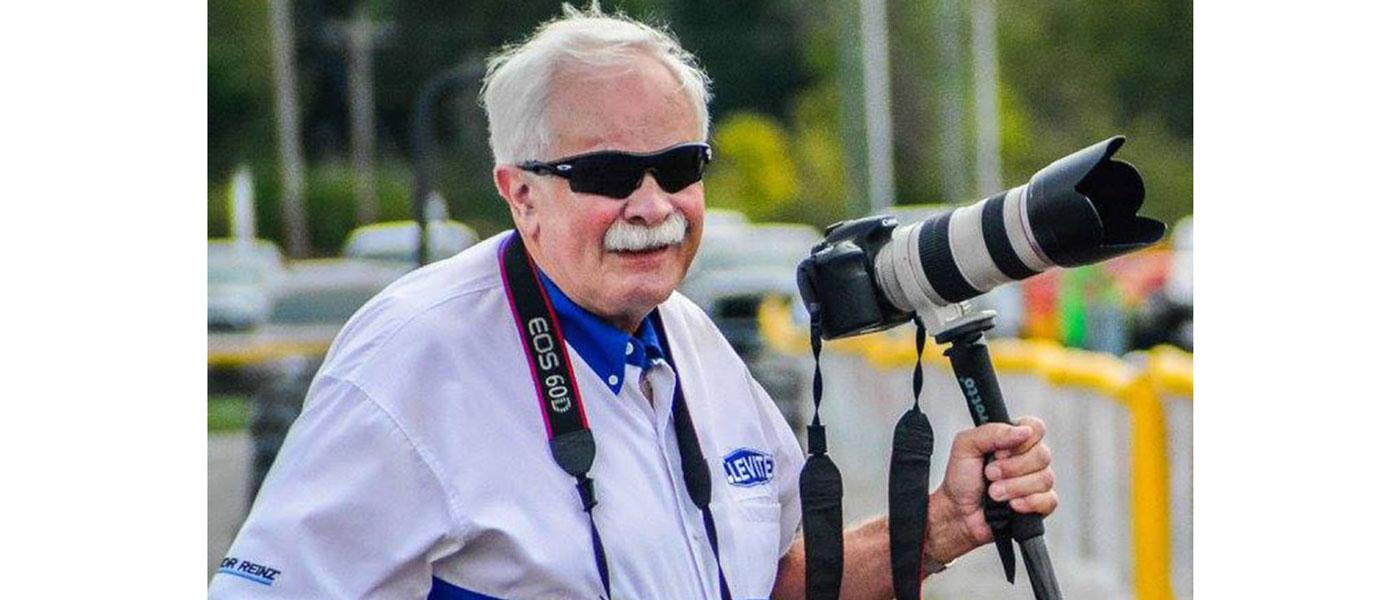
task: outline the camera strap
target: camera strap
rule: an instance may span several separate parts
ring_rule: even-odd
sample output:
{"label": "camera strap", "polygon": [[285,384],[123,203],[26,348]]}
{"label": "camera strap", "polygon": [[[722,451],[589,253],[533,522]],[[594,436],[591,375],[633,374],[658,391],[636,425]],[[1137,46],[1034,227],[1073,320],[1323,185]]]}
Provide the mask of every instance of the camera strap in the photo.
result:
{"label": "camera strap", "polygon": [[934,437],[929,419],[920,409],[918,403],[923,384],[922,357],[926,339],[926,329],[922,320],[916,314],[914,321],[916,328],[916,358],[913,375],[913,405],[898,421],[894,431],[889,477],[889,526],[892,578],[896,600],[918,600],[921,596],[921,584],[923,579],[922,560],[928,513],[929,477]]}
{"label": "camera strap", "polygon": [[801,472],[799,481],[806,560],[805,596],[809,600],[836,600],[839,594],[843,571],[843,555],[842,480],[838,469],[827,453],[825,430],[820,420],[820,406],[822,395],[822,382],[820,366],[821,338],[820,304],[813,302],[809,307],[811,318],[811,344],[815,365],[813,384],[814,409],[812,422],[808,427],[808,442],[809,456]]}
{"label": "camera strap", "polygon": [[[588,475],[596,455],[596,447],[583,406],[556,313],[538,276],[535,266],[517,231],[503,244],[498,257],[508,299],[534,380],[541,412],[544,418],[551,454],[558,466],[575,479],[582,506],[588,518],[596,567],[607,597],[612,597],[606,555],[593,515],[596,500],[593,481]],[[702,513],[707,534],[718,568],[722,600],[732,599],[720,561],[716,527],[709,505],[711,495],[710,474],[687,407],[677,370],[672,410],[684,478],[690,498]],[[661,320],[657,318],[658,335],[669,357],[670,349]]]}
{"label": "camera strap", "polygon": [[[920,599],[923,576],[923,554],[928,514],[929,478],[934,437],[930,422],[918,405],[923,385],[922,356],[928,334],[923,321],[916,315],[916,359],[913,375],[913,405],[896,424],[891,457],[889,489],[889,522],[892,580],[897,600]],[[825,429],[820,420],[820,408],[823,392],[820,358],[822,344],[820,303],[811,303],[809,307],[811,318],[810,340],[814,361],[813,392],[814,406],[813,417],[808,429],[809,456],[802,470],[799,482],[803,513],[803,528],[806,557],[806,599],[811,600],[835,600],[839,595],[844,563],[842,503],[843,490],[839,469],[827,454]]]}

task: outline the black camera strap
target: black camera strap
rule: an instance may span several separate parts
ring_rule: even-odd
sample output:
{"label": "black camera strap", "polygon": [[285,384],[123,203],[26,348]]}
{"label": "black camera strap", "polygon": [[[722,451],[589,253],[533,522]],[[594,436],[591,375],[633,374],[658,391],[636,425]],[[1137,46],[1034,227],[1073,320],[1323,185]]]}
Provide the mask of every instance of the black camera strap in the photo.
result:
{"label": "black camera strap", "polygon": [[[583,509],[588,517],[596,566],[607,597],[612,597],[607,558],[593,515],[596,504],[593,481],[588,475],[596,453],[596,446],[588,424],[557,316],[517,231],[505,243],[498,256],[509,302],[534,379],[541,411],[544,416],[551,453],[557,465],[575,479]],[[722,600],[732,599],[720,562],[716,527],[709,505],[711,495],[710,474],[681,389],[678,370],[672,408],[684,478],[689,496],[702,513],[709,541],[719,569],[719,578]],[[671,351],[659,318],[659,335],[668,355]]]}
{"label": "black camera strap", "polygon": [[893,587],[897,600],[916,600],[921,597],[922,561],[928,513],[929,477],[934,438],[929,418],[920,410],[918,402],[923,383],[922,357],[926,339],[926,330],[922,320],[915,315],[916,335],[916,358],[913,375],[913,405],[899,420],[894,430],[889,479],[889,530]]}
{"label": "black camera strap", "polygon": [[[716,526],[710,504],[712,490],[710,473],[692,421],[680,382],[680,372],[672,360],[676,383],[672,406],[672,412],[682,463],[682,473],[690,499],[702,513],[708,541],[715,556],[722,600],[733,600],[720,560]],[[673,356],[662,320],[658,318],[655,323],[661,343],[667,356]]]}
{"label": "black camera strap", "polygon": [[822,395],[822,382],[820,366],[821,336],[820,304],[813,303],[809,305],[811,317],[811,344],[815,365],[813,384],[814,408],[812,421],[808,428],[808,444],[809,456],[802,470],[799,481],[806,560],[805,596],[810,600],[836,600],[839,594],[843,571],[843,557],[844,553],[842,505],[843,488],[839,470],[827,454],[825,430],[820,420],[820,406]]}
{"label": "black camera strap", "polygon": [[[923,386],[922,357],[928,333],[923,322],[916,314],[916,359],[913,375],[913,404],[895,426],[890,468],[889,497],[889,523],[892,579],[897,600],[917,599],[921,597],[923,554],[928,514],[929,478],[934,437],[929,418],[920,410],[918,402]],[[810,303],[811,320],[810,340],[814,361],[813,394],[814,408],[812,421],[808,428],[808,459],[802,471],[799,484],[803,510],[803,527],[806,556],[806,599],[811,600],[834,600],[839,597],[844,561],[842,503],[843,489],[839,470],[828,455],[825,431],[820,419],[820,408],[823,392],[820,358],[822,344],[820,303]]]}

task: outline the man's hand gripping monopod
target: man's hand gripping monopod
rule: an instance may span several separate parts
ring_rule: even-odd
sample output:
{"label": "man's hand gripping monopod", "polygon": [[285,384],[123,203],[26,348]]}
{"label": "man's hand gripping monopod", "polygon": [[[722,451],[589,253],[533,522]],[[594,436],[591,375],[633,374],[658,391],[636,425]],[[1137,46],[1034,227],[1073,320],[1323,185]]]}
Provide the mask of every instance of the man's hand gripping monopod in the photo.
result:
{"label": "man's hand gripping monopod", "polygon": [[[959,387],[967,402],[974,424],[978,426],[988,423],[1011,423],[987,349],[984,332],[994,327],[995,312],[989,311],[973,312],[965,301],[941,307],[928,307],[919,311],[933,326],[935,342],[951,344],[944,354],[949,358]],[[1042,515],[1015,513],[1007,503],[992,500],[988,492],[984,492],[983,504],[985,517],[993,532],[995,542],[1008,583],[1015,583],[1016,559],[1011,544],[1013,538],[1020,546],[1036,600],[1062,600],[1061,594],[1044,540],[1044,528]]]}

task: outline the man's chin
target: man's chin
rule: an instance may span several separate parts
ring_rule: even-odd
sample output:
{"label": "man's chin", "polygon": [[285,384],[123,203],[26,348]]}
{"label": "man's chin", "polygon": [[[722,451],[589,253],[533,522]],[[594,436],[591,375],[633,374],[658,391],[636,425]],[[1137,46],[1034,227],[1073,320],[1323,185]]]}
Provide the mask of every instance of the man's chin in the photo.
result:
{"label": "man's chin", "polygon": [[609,286],[613,291],[617,304],[629,306],[646,312],[663,302],[671,295],[679,283],[679,278],[667,273],[643,274],[634,273],[614,279]]}

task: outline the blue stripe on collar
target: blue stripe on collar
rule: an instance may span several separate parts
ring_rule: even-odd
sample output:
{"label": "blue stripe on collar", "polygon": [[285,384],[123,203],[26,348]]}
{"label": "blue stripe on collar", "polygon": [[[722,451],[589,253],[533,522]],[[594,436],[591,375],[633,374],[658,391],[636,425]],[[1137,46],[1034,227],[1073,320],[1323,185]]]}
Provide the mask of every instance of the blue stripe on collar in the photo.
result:
{"label": "blue stripe on collar", "polygon": [[660,317],[655,309],[644,319],[635,334],[630,335],[583,308],[566,296],[545,273],[536,268],[558,318],[566,340],[615,395],[622,389],[626,364],[632,364],[645,370],[654,359],[669,360],[662,347],[653,320]]}

